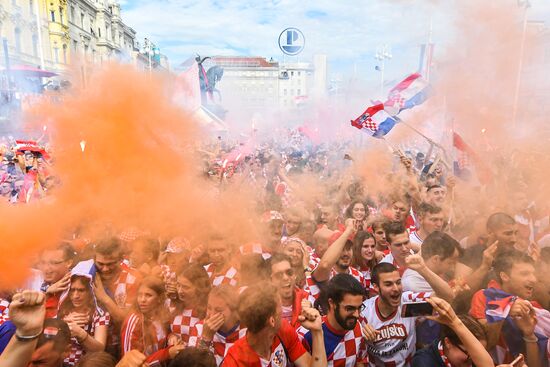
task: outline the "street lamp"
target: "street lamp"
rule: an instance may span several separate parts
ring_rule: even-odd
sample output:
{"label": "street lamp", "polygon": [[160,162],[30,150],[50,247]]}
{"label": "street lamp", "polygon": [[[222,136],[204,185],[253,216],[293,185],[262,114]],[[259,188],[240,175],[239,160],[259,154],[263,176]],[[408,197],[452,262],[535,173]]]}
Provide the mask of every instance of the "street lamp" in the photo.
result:
{"label": "street lamp", "polygon": [[387,60],[391,60],[392,56],[390,48],[386,45],[385,45],[381,48],[377,49],[377,51],[375,55],[375,59],[381,62],[381,66],[377,66],[377,71],[378,69],[381,73],[381,82],[380,89],[381,87],[381,92],[383,92],[384,81],[385,61]]}

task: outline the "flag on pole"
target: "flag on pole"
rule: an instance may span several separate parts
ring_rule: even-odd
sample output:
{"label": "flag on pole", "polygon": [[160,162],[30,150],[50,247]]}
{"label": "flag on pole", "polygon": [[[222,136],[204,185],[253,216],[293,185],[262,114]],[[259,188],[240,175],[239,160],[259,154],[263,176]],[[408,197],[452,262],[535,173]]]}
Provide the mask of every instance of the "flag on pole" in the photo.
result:
{"label": "flag on pole", "polygon": [[389,115],[384,109],[384,104],[377,104],[366,109],[359,117],[354,120],[351,120],[351,125],[359,129],[376,138],[381,138],[387,134],[395,126],[397,119]]}
{"label": "flag on pole", "polygon": [[465,143],[461,136],[457,133],[453,131],[453,146],[457,149],[458,153],[458,168],[461,170],[465,169],[469,166],[470,162],[474,165],[479,182],[485,185],[490,183],[493,179],[493,175],[490,169],[483,161],[479,155],[469,145]]}
{"label": "flag on pole", "polygon": [[415,73],[410,75],[390,90],[387,101],[384,104],[386,110],[390,115],[394,116],[404,110],[409,109],[421,104],[426,101],[431,93],[431,88],[428,82],[418,73]]}

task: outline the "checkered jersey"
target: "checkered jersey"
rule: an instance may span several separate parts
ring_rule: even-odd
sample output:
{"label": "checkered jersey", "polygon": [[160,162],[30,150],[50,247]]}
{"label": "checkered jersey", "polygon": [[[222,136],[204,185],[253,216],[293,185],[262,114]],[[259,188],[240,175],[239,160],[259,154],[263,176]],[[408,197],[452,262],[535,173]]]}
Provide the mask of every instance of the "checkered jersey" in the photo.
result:
{"label": "checkered jersey", "polygon": [[204,267],[211,281],[212,286],[216,287],[225,284],[233,286],[237,286],[238,272],[234,267],[230,267],[224,274],[220,274],[214,275],[216,271],[214,264],[209,264]]}
{"label": "checkered jersey", "polygon": [[185,309],[174,317],[171,323],[170,328],[171,332],[180,336],[183,342],[188,343],[191,337],[196,337],[197,330],[194,328],[196,324],[200,322],[200,319],[195,311],[191,309]]}
{"label": "checkered jersey", "polygon": [[258,243],[251,243],[240,246],[239,250],[242,255],[253,254],[261,254],[264,260],[265,260],[269,259],[272,255],[272,251],[266,248],[260,244]]}
{"label": "checkered jersey", "polygon": [[130,242],[134,241],[140,237],[141,237],[145,236],[149,234],[149,232],[143,231],[137,228],[129,228],[122,232],[118,235],[118,239],[124,242]]}
{"label": "checkered jersey", "polygon": [[[86,325],[83,329],[90,335],[87,337],[94,337],[95,331],[99,326],[104,326],[108,327],[110,324],[110,314],[101,310],[96,309],[91,322]],[[86,352],[83,347],[78,341],[75,337],[72,337],[70,351],[68,357],[63,360],[64,366],[73,366],[77,364],[81,358]]]}
{"label": "checkered jersey", "polygon": [[[366,341],[362,335],[360,322],[358,322],[353,330],[340,332],[331,327],[327,320],[327,316],[323,316],[323,335],[325,343],[325,347],[327,358],[327,367],[354,367],[359,363],[367,364],[368,360],[367,347]],[[304,346],[311,353],[312,337],[310,331],[301,326],[297,331]]]}
{"label": "checkered jersey", "polygon": [[[210,350],[214,355],[216,359],[216,364],[220,366],[228,351],[233,345],[236,341],[240,339],[245,337],[247,328],[242,328],[238,323],[226,336],[220,331],[216,332],[213,337],[211,346]],[[198,346],[200,338],[202,334],[204,319],[195,325],[197,337],[195,338],[192,337],[189,342],[189,347],[194,347]]]}
{"label": "checkered jersey", "polygon": [[113,298],[118,307],[125,309],[132,307],[133,302],[137,294],[137,290],[139,286],[139,282],[140,276],[138,271],[124,264],[121,264],[121,271],[115,283],[115,288]]}
{"label": "checkered jersey", "polygon": [[371,286],[371,269],[367,267],[359,267],[361,268],[357,269],[363,276],[366,285],[365,289],[369,290]]}
{"label": "checkered jersey", "polygon": [[8,301],[4,299],[0,299],[0,325],[4,323],[5,321],[9,320],[9,303]]}

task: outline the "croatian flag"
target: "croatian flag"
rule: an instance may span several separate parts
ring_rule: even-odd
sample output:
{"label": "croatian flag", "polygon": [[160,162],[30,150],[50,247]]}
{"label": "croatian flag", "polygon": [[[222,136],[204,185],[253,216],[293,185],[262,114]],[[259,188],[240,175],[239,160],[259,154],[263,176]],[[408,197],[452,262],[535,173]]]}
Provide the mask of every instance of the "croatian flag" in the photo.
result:
{"label": "croatian flag", "polygon": [[409,76],[399,83],[389,91],[388,99],[384,104],[386,111],[393,116],[404,110],[412,108],[425,102],[431,93],[431,88],[428,82],[418,73],[414,73]]}
{"label": "croatian flag", "polygon": [[384,104],[378,104],[368,108],[356,119],[351,121],[351,125],[359,129],[376,138],[381,138],[387,134],[393,128],[397,121],[397,119],[389,115],[385,110]]}

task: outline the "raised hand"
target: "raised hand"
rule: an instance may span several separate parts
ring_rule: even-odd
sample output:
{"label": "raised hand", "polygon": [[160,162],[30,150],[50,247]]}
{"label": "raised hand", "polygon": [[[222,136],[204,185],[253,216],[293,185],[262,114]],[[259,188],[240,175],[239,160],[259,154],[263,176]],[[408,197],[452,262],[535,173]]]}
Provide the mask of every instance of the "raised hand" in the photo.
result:
{"label": "raised hand", "polygon": [[9,306],[9,311],[10,319],[16,327],[16,333],[21,336],[32,336],[38,334],[42,331],[45,315],[45,294],[37,291],[26,290],[13,296],[12,301]]}
{"label": "raised hand", "polygon": [[322,320],[320,314],[318,310],[312,307],[302,307],[302,312],[298,319],[303,327],[311,331],[318,331],[322,330]]}
{"label": "raised hand", "polygon": [[461,322],[457,316],[455,312],[449,303],[442,299],[433,296],[425,300],[432,305],[434,310],[438,314],[431,316],[426,316],[426,318],[451,327],[455,326]]}
{"label": "raised hand", "polygon": [[426,266],[424,260],[421,255],[417,254],[411,254],[405,258],[405,260],[407,267],[415,271],[419,272],[425,268]]}
{"label": "raised hand", "polygon": [[71,280],[71,274],[67,272],[60,280],[53,284],[49,286],[47,290],[46,291],[47,294],[53,294],[63,292],[69,289]]}
{"label": "raised hand", "polygon": [[498,239],[483,251],[482,265],[486,268],[490,269],[492,266],[498,246]]}

